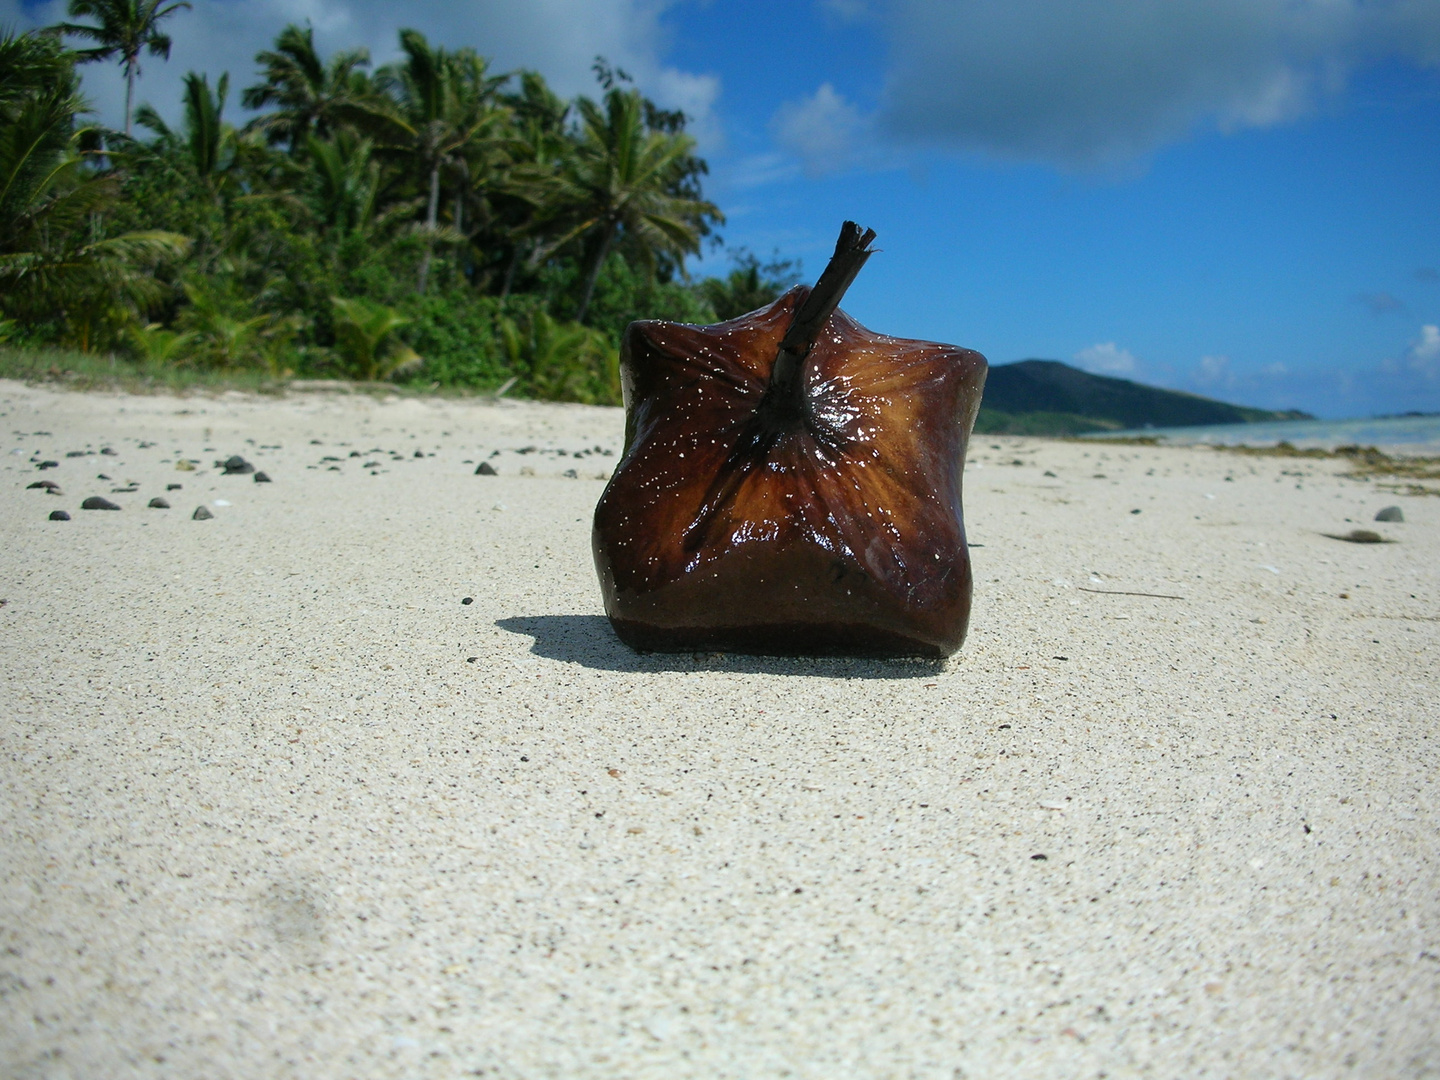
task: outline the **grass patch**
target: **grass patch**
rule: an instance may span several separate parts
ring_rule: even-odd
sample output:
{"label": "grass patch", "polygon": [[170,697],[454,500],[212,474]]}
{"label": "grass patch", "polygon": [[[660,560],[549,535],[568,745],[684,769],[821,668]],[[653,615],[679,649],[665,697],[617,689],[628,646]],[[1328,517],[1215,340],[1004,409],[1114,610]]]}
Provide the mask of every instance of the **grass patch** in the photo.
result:
{"label": "grass patch", "polygon": [[410,396],[462,398],[493,395],[493,391],[471,386],[428,385],[411,379],[403,383],[354,381],[340,379],[278,378],[260,369],[217,370],[141,363],[123,357],[57,349],[20,349],[0,344],[0,379],[10,379],[27,383],[81,391],[119,391],[140,394],[172,394],[181,396],[193,393],[216,395],[231,391],[279,396],[291,390]]}
{"label": "grass patch", "polygon": [[276,394],[283,392],[286,382],[260,370],[216,371],[175,366],[142,364],[122,357],[56,349],[24,350],[0,345],[0,378],[86,391],[105,390],[138,393],[168,393],[183,394],[193,392],[220,393],[230,390]]}
{"label": "grass patch", "polygon": [[1285,441],[1271,447],[1215,446],[1216,450],[1250,456],[1344,460],[1350,462],[1350,470],[1341,476],[1364,480],[1383,478],[1389,481],[1376,486],[1404,495],[1419,496],[1429,495],[1440,496],[1440,490],[1417,482],[1423,480],[1440,480],[1440,457],[1390,455],[1373,446],[1344,445],[1330,450],[1318,448],[1300,449]]}
{"label": "grass patch", "polygon": [[1215,445],[1216,450],[1251,456],[1327,459],[1342,459],[1351,462],[1351,476],[1399,476],[1417,479],[1440,479],[1440,457],[1390,455],[1373,446],[1344,445],[1330,450],[1318,448],[1300,449],[1285,441],[1271,447],[1256,447]]}

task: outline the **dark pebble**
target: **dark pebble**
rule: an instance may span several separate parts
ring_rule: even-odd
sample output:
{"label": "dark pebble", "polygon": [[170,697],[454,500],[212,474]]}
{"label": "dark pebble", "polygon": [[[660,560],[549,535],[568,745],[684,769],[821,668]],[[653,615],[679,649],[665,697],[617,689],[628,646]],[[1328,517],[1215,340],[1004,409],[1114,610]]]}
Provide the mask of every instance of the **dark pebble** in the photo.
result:
{"label": "dark pebble", "polygon": [[414,453],[414,458],[423,458],[424,454],[421,450],[417,449]]}
{"label": "dark pebble", "polygon": [[117,511],[121,509],[118,505],[100,496],[92,496],[86,498],[82,503],[81,508],[85,510],[102,510]]}
{"label": "dark pebble", "polygon": [[222,463],[224,475],[243,475],[253,473],[256,468],[239,455],[233,455]]}
{"label": "dark pebble", "polygon": [[148,508],[163,509],[169,509],[170,505],[168,501],[160,497],[153,497],[148,504]]}
{"label": "dark pebble", "polygon": [[67,521],[71,520],[70,515],[65,510],[55,510],[50,513],[49,520],[56,521]]}
{"label": "dark pebble", "polygon": [[97,479],[105,481],[109,481],[112,479],[106,474],[97,474]]}
{"label": "dark pebble", "polygon": [[487,462],[481,462],[475,471],[474,475],[491,476],[499,475],[495,468]]}
{"label": "dark pebble", "polygon": [[44,470],[59,467],[59,461],[49,460],[45,460],[37,464],[37,469]]}
{"label": "dark pebble", "polygon": [[74,458],[86,456],[86,451],[80,450],[75,451],[68,451],[65,456],[68,458]]}
{"label": "dark pebble", "polygon": [[363,455],[358,451],[351,451],[348,456],[352,458],[360,457]]}
{"label": "dark pebble", "polygon": [[1031,856],[1031,859],[1035,861],[1045,861],[1049,858],[1047,855],[1038,853]]}
{"label": "dark pebble", "polygon": [[192,520],[207,520],[212,519],[214,515],[211,512],[205,505],[198,506],[192,515]]}
{"label": "dark pebble", "polygon": [[1404,517],[1403,512],[1399,506],[1392,506],[1381,509],[1375,516],[1375,521],[1382,522],[1404,522]]}
{"label": "dark pebble", "polygon": [[469,605],[473,604],[473,597],[466,597],[461,600],[462,605]]}
{"label": "dark pebble", "polygon": [[257,471],[254,475],[254,482],[259,483],[268,483],[272,482],[270,477],[263,471]]}
{"label": "dark pebble", "polygon": [[118,456],[118,452],[109,447],[105,447],[99,452],[103,455],[108,456]]}
{"label": "dark pebble", "polygon": [[1129,512],[1133,515],[1137,515],[1141,513],[1141,509],[1137,508]]}
{"label": "dark pebble", "polygon": [[467,658],[466,663],[476,663],[480,657],[473,656]]}
{"label": "dark pebble", "polygon": [[183,485],[179,483],[171,483],[167,485],[166,491],[182,490]]}
{"label": "dark pebble", "polygon": [[58,489],[58,484],[52,481],[46,480],[40,480],[27,485],[27,489],[38,489],[53,490]]}
{"label": "dark pebble", "polygon": [[1327,537],[1352,543],[1375,544],[1387,542],[1380,534],[1371,530],[1356,529],[1344,535],[1334,534],[1323,534]]}
{"label": "dark pebble", "polygon": [[578,479],[578,471],[572,468],[564,471],[562,475],[566,478]]}

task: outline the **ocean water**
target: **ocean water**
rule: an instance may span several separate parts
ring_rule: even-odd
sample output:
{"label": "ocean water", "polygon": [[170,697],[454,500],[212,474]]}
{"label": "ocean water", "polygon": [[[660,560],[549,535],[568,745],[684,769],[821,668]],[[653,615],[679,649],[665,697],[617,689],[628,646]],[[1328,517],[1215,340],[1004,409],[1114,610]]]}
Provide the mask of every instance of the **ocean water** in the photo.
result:
{"label": "ocean water", "polygon": [[1440,415],[1343,420],[1305,420],[1183,427],[1133,429],[1084,435],[1080,438],[1153,437],[1168,445],[1241,445],[1255,447],[1273,446],[1284,440],[1301,449],[1319,448],[1329,450],[1346,445],[1374,446],[1390,453],[1421,456],[1440,456]]}

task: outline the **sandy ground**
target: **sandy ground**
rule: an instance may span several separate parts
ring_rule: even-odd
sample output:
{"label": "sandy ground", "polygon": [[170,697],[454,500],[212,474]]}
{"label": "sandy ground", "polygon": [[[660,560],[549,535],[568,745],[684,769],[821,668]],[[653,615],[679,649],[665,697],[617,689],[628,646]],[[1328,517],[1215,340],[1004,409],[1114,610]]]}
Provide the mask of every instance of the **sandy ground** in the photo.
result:
{"label": "sandy ground", "polygon": [[[0,383],[0,1075],[16,1078],[490,1077],[1431,1077],[1440,1075],[1440,602],[1440,499],[1404,498],[1339,475],[1343,462],[1239,457],[1229,453],[978,438],[967,474],[966,507],[978,583],[970,641],[949,664],[634,655],[604,622],[589,554],[589,516],[622,435],[618,410],[311,395],[281,401],[67,394]],[[238,452],[274,479],[219,475],[213,462]],[[1374,526],[1396,543],[1357,546],[1324,537]],[[98,493],[124,509],[80,512],[81,498]],[[1393,502],[1407,522],[1373,526],[1375,511]],[[62,497],[25,487],[54,479]]]}

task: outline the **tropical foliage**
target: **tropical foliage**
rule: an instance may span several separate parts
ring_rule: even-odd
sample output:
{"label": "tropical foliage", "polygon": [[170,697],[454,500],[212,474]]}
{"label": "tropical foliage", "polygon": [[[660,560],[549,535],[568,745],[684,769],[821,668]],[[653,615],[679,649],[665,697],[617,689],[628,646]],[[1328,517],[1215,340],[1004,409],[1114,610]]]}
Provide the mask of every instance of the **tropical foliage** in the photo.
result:
{"label": "tropical foliage", "polygon": [[71,0],[68,10],[71,17],[94,17],[99,23],[65,23],[60,28],[66,33],[95,43],[93,47],[80,51],[76,58],[82,61],[104,60],[118,55],[127,82],[124,111],[124,134],[130,135],[135,80],[141,73],[139,58],[142,50],[168,60],[172,43],[170,37],[160,31],[160,22],[180,10],[193,7],[187,0],[165,3],[161,0]]}
{"label": "tropical foliage", "polygon": [[108,232],[101,226],[100,215],[114,201],[122,183],[117,175],[93,168],[94,153],[86,149],[90,133],[75,121],[87,107],[77,91],[73,63],[52,36],[0,36],[0,323],[34,331],[53,341],[87,349],[101,344],[163,299],[164,287],[152,272],[162,260],[183,256],[189,247],[186,237],[159,229]]}
{"label": "tropical foliage", "polygon": [[[706,171],[682,114],[659,109],[619,72],[597,60],[598,95],[565,102],[535,72],[500,73],[474,48],[440,48],[412,29],[399,32],[400,60],[374,70],[363,48],[322,56],[309,27],[287,26],[256,59],[255,80],[232,96],[232,75],[187,74],[179,107],[131,106],[142,54],[168,58],[171,44],[160,25],[189,4],[164,0],[70,0],[71,24],[0,40],[0,331],[13,346],[63,346],[175,367],[399,380],[421,385],[492,388],[514,378],[518,391],[551,399],[618,402],[617,345],[624,326],[636,317],[711,322],[774,299],[794,275],[788,262],[762,263],[742,251],[729,277],[694,282],[686,268],[724,218],[701,190]],[[89,105],[78,95],[77,63],[117,57],[127,77],[123,132],[85,123]],[[251,117],[234,118],[235,96]]]}

